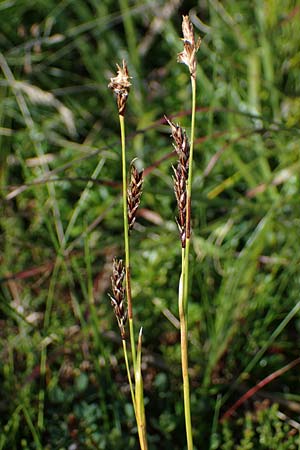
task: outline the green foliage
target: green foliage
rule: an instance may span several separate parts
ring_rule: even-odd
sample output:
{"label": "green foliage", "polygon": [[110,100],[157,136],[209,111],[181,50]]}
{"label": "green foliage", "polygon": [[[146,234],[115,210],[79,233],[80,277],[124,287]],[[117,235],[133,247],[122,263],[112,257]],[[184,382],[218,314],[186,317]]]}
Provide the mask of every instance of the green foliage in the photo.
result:
{"label": "green foliage", "polygon": [[190,267],[192,276],[189,312],[189,355],[195,449],[292,449],[300,447],[297,426],[299,379],[296,367],[265,386],[261,396],[278,401],[279,405],[255,410],[252,398],[237,410],[235,418],[220,426],[218,419],[247,389],[299,356],[299,257],[298,244],[300,231],[299,174],[300,161],[299,144],[300,91],[299,2],[273,0],[184,3],[160,23],[158,13],[166,7],[166,2],[87,1],[65,2],[3,1],[0,6],[1,27],[0,82],[0,279],[0,449],[61,449],[136,448],[137,436],[118,331],[107,296],[113,256],[123,257],[120,191],[121,171],[118,121],[115,101],[107,85],[116,63],[125,58],[133,77],[126,118],[128,163],[137,155],[139,166],[148,169],[142,199],[142,211],[132,238],[132,288],[138,327],[143,326],[143,375],[150,450],[169,448],[183,450],[185,443],[181,382],[177,300],[180,255],[171,172],[176,157],[163,158],[172,150],[168,127],[163,126],[164,113],[189,129],[190,90],[188,73],[175,59],[181,49],[180,32],[181,15],[191,7],[195,31],[203,40],[198,55],[199,64],[195,156],[192,211],[193,233]]}
{"label": "green foliage", "polygon": [[[278,417],[278,405],[275,404],[271,406],[261,404],[255,414],[247,413],[244,418],[241,418],[235,421],[235,430],[232,424],[225,422],[222,428],[220,442],[216,449],[227,450],[233,449],[238,450],[247,450],[256,449],[261,450],[265,449],[292,450],[298,450],[300,441],[299,431],[293,430]],[[238,440],[237,436],[242,436]]]}

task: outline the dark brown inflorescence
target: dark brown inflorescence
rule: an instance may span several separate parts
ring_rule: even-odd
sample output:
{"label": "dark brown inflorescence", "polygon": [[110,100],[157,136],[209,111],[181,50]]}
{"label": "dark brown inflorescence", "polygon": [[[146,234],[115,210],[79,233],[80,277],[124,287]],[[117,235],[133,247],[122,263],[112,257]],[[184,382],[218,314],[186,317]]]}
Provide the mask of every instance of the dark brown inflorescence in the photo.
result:
{"label": "dark brown inflorescence", "polygon": [[174,142],[174,147],[179,159],[178,160],[177,168],[173,167],[174,174],[173,178],[174,184],[174,190],[177,202],[178,212],[177,224],[179,229],[180,236],[182,247],[185,248],[186,242],[186,233],[189,232],[190,224],[186,224],[187,208],[187,186],[189,166],[189,160],[190,146],[185,131],[179,126],[170,121],[166,118],[171,128],[172,135]]}
{"label": "dark brown inflorescence", "polygon": [[112,289],[113,295],[110,295],[111,303],[114,309],[115,316],[116,316],[122,339],[126,339],[125,327],[127,319],[127,312],[125,298],[125,289],[124,285],[125,269],[123,265],[123,261],[115,258],[113,261],[113,271],[111,279]]}
{"label": "dark brown inflorescence", "polygon": [[139,172],[133,164],[131,166],[131,179],[127,194],[128,214],[128,228],[130,232],[135,224],[137,210],[140,204],[141,197],[142,193],[143,181],[144,181],[143,176],[143,170]]}
{"label": "dark brown inflorescence", "polygon": [[124,116],[125,112],[126,104],[131,84],[130,81],[130,77],[128,73],[128,69],[125,61],[123,60],[121,68],[117,63],[117,76],[110,79],[110,83],[109,83],[108,87],[112,89],[116,95],[117,99],[117,103],[119,115]]}
{"label": "dark brown inflorescence", "polygon": [[194,35],[193,26],[188,16],[183,16],[182,25],[183,39],[184,46],[184,50],[178,54],[177,58],[177,62],[185,64],[189,67],[190,73],[193,78],[196,78],[196,54],[201,44],[201,38],[199,37],[195,43]]}

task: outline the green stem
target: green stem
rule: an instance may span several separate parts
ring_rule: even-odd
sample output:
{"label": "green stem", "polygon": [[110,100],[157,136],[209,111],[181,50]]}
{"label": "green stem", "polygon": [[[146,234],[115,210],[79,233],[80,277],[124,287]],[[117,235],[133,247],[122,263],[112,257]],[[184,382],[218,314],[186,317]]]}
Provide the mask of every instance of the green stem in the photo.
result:
{"label": "green stem", "polygon": [[[46,342],[42,342],[41,356],[40,363],[40,381],[41,385],[39,390],[38,399],[38,416],[37,425],[38,429],[42,431],[44,428],[44,411],[45,401],[46,379],[47,357],[47,346]],[[61,258],[58,257],[55,264],[47,297],[46,302],[46,306],[44,318],[44,333],[43,333],[45,340],[48,335],[51,315],[51,314],[55,291],[56,284],[58,275],[61,265]]]}
{"label": "green stem", "polygon": [[45,386],[46,368],[47,352],[47,348],[48,347],[44,346],[41,353],[40,368],[41,388],[40,386],[38,397],[38,420],[37,425],[38,429],[42,431],[44,428],[44,414],[45,392]]}
{"label": "green stem", "polygon": [[35,448],[36,446],[37,450],[43,450],[40,439],[39,434],[35,428],[30,416],[29,412],[26,406],[22,404],[21,408],[25,417],[25,419],[33,437],[35,444]]}
{"label": "green stem", "polygon": [[130,257],[129,238],[128,223],[127,200],[127,181],[126,158],[125,126],[124,116],[120,115],[119,116],[121,135],[122,159],[122,176],[123,180],[122,184],[123,188],[123,212],[124,234],[125,258],[126,280],[126,292],[128,307],[128,314],[129,326],[131,349],[133,366],[135,372],[136,366],[136,353],[135,349],[134,328],[133,320],[132,303],[131,290],[130,279],[131,281],[130,272]]}
{"label": "green stem", "polygon": [[194,143],[195,129],[195,123],[196,101],[196,82],[195,78],[191,77],[192,91],[192,105],[191,128],[190,147],[189,166],[189,170],[187,186],[187,203],[186,226],[186,243],[185,254],[184,271],[185,275],[184,280],[184,305],[187,313],[188,288],[189,278],[189,255],[190,245],[191,223],[191,204],[192,184],[193,162]]}
{"label": "green stem", "polygon": [[122,339],[123,348],[124,356],[126,367],[127,375],[130,387],[131,396],[132,398],[132,402],[134,410],[135,416],[136,418],[136,404],[133,386],[132,383],[129,365],[128,358],[127,350],[126,341],[125,339]]}
{"label": "green stem", "polygon": [[147,438],[146,427],[146,422],[144,404],[143,387],[142,370],[141,372],[142,349],[142,327],[139,334],[137,352],[137,360],[135,378],[135,388],[136,410],[136,417],[137,421],[139,438],[141,450],[148,450]]}
{"label": "green stem", "polygon": [[191,223],[191,205],[192,183],[193,155],[194,146],[195,124],[196,100],[196,79],[191,76],[192,92],[192,105],[191,128],[190,146],[189,167],[189,171],[187,185],[187,203],[186,226],[186,244],[185,249],[182,249],[182,268],[181,285],[179,291],[179,312],[180,320],[181,342],[181,359],[182,365],[183,387],[185,418],[187,440],[188,450],[193,450],[192,429],[191,420],[189,383],[188,368],[188,340],[187,333],[188,298],[189,276],[189,257],[190,245]]}
{"label": "green stem", "polygon": [[[133,365],[136,383],[137,383],[136,375],[137,371],[137,363],[135,345],[133,316],[132,307],[130,266],[130,253],[129,240],[128,221],[127,198],[127,181],[126,158],[125,126],[124,120],[124,116],[119,115],[121,134],[122,160],[123,196],[123,211],[124,233],[125,258],[126,280],[126,292],[128,307],[129,330],[130,334],[130,341]],[[140,402],[142,397],[138,399],[134,395],[129,366],[127,352],[126,343],[123,339],[123,348],[127,373],[130,386],[131,393],[134,410],[137,423],[138,432],[140,445],[142,450],[147,450],[147,444],[145,426],[145,418],[141,416],[140,412],[138,410],[136,402]],[[144,404],[139,405],[139,409],[144,408]]]}
{"label": "green stem", "polygon": [[182,247],[182,270],[180,282],[179,287],[178,302],[179,310],[180,326],[181,348],[181,362],[182,368],[183,390],[184,402],[185,422],[186,428],[187,446],[188,450],[193,450],[192,428],[191,421],[190,396],[189,382],[188,367],[188,340],[187,325],[186,310],[184,294],[185,281],[187,274],[185,271],[186,267],[185,265],[186,259],[185,252],[187,251]]}

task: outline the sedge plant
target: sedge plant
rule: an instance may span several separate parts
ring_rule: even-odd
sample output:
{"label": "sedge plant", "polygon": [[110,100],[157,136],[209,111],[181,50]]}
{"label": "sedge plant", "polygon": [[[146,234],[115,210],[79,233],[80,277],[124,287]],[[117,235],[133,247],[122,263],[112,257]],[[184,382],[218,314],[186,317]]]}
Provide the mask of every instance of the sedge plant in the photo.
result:
{"label": "sedge plant", "polygon": [[[133,164],[131,166],[131,178],[129,186],[127,184],[127,173],[125,127],[125,110],[131,84],[126,63],[123,59],[122,67],[117,64],[117,76],[110,79],[109,87],[115,92],[119,116],[121,141],[122,179],[122,192],[124,236],[125,268],[122,260],[114,259],[113,263],[112,288],[111,303],[114,309],[120,331],[123,347],[123,351],[134,411],[136,419],[139,439],[141,450],[147,450],[146,421],[145,416],[143,392],[143,383],[141,369],[142,335],[142,327],[139,334],[138,343],[136,353],[135,346],[134,326],[131,287],[130,256],[130,248],[129,235],[135,222],[136,215],[140,202],[143,183],[143,171],[139,172]],[[125,326],[128,318],[129,325],[130,344],[135,386],[133,385],[127,351],[127,344]]]}
{"label": "sedge plant", "polygon": [[188,16],[183,16],[182,26],[184,50],[178,54],[177,62],[186,64],[190,71],[192,91],[191,126],[191,134],[189,142],[185,132],[179,125],[172,122],[166,118],[171,128],[171,131],[174,142],[174,147],[178,157],[178,163],[176,168],[173,167],[173,172],[174,190],[177,202],[178,214],[177,223],[179,230],[182,252],[181,273],[178,294],[178,303],[180,324],[181,358],[183,389],[184,408],[187,445],[188,450],[193,450],[193,442],[191,418],[190,395],[188,368],[188,326],[187,322],[188,306],[189,264],[190,241],[191,235],[191,206],[192,184],[193,153],[195,134],[196,89],[196,54],[200,46],[201,41],[200,38],[196,41],[194,36],[193,27]]}

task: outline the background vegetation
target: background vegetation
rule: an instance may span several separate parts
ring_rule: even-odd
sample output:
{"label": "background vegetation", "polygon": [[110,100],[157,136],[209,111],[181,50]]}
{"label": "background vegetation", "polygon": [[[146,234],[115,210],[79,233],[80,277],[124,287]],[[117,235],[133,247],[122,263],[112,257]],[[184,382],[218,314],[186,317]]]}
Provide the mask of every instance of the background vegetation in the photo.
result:
{"label": "background vegetation", "polygon": [[0,449],[137,449],[137,436],[117,327],[108,297],[112,258],[122,252],[121,176],[119,134],[116,103],[107,85],[117,63],[126,58],[133,79],[127,114],[128,161],[137,156],[139,165],[147,170],[141,209],[133,239],[132,264],[134,304],[139,323],[144,327],[143,368],[150,449],[184,449],[185,443],[181,382],[177,301],[180,249],[175,221],[176,207],[171,178],[171,164],[175,161],[164,113],[189,128],[190,89],[188,70],[175,62],[177,52],[181,50],[181,14],[190,12],[196,34],[204,38],[198,56],[198,99],[193,196],[192,288],[189,314],[192,409],[196,449],[300,449],[299,430],[300,397],[299,366],[287,370],[244,403],[225,423],[218,421],[234,402],[257,383],[299,357],[300,306],[299,241],[300,230],[299,173],[300,163],[299,130],[300,108],[300,3],[292,0],[236,1],[200,0],[196,2],[181,1],[41,0],[5,0],[0,3],[1,30],[0,35],[0,155],[1,215],[0,219],[1,325]]}

